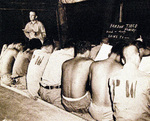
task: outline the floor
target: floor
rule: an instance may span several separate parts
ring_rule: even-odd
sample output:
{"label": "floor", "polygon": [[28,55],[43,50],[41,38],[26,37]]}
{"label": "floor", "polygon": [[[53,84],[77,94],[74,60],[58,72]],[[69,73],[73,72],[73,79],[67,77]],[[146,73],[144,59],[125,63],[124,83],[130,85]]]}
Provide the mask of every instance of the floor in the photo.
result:
{"label": "floor", "polygon": [[39,99],[36,101],[32,99],[30,99],[28,95],[26,90],[19,90],[15,88],[6,86],[5,85],[1,85],[0,88],[0,121],[40,121],[80,121],[94,121],[94,119],[88,114],[82,114],[74,113],[70,113],[57,107],[46,102],[40,99]]}

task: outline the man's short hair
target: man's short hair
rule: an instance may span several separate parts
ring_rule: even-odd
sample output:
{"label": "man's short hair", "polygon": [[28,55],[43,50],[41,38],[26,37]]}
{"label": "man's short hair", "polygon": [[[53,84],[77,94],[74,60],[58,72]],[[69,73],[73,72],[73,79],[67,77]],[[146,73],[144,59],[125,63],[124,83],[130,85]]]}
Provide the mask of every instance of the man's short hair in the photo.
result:
{"label": "man's short hair", "polygon": [[30,11],[29,14],[33,13],[34,14],[36,15],[36,12],[34,11]]}
{"label": "man's short hair", "polygon": [[31,39],[28,44],[28,48],[32,49],[30,50],[36,49],[40,49],[42,46],[42,44],[40,40],[36,38],[32,39]]}
{"label": "man's short hair", "polygon": [[61,48],[67,48],[74,47],[75,46],[75,42],[73,38],[68,39],[65,43],[64,46],[64,47]]}
{"label": "man's short hair", "polygon": [[80,41],[80,40],[76,42],[75,47],[75,56],[79,53],[84,54],[88,49],[90,52],[91,48],[91,43],[88,41]]}
{"label": "man's short hair", "polygon": [[125,41],[121,40],[119,41],[112,47],[111,52],[112,53],[114,53],[120,56],[120,61],[123,66],[122,59],[124,59],[123,52],[124,48],[132,44],[131,43],[130,41]]}
{"label": "man's short hair", "polygon": [[54,44],[53,40],[45,39],[45,40],[42,46],[47,46],[51,45],[54,46]]}
{"label": "man's short hair", "polygon": [[136,40],[131,43],[136,46],[138,49],[142,48],[146,49],[146,44],[143,42]]}
{"label": "man's short hair", "polygon": [[129,45],[131,43],[123,41],[119,41],[112,47],[111,52],[112,53],[116,53],[118,55],[122,55],[123,49],[125,47]]}

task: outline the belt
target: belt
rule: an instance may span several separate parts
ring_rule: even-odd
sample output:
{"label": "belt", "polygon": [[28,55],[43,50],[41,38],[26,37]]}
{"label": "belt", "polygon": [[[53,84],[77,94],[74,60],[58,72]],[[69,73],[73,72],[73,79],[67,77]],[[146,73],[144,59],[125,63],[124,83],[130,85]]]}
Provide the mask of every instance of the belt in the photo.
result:
{"label": "belt", "polygon": [[61,85],[55,86],[43,86],[40,82],[40,86],[46,89],[56,89],[61,88]]}

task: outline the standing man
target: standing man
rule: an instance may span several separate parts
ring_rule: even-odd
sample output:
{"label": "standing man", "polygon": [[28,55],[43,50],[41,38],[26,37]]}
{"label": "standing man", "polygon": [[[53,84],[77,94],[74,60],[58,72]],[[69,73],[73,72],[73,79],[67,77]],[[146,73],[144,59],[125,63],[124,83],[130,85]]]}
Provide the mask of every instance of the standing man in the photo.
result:
{"label": "standing man", "polygon": [[89,42],[83,41],[78,41],[75,47],[75,58],[69,60],[63,63],[62,70],[62,102],[64,107],[67,111],[72,112],[86,113],[88,112],[88,108],[90,104],[91,98],[89,91],[89,83],[88,79],[89,73],[89,68],[93,60],[89,58],[90,54],[91,46]]}
{"label": "standing man", "polygon": [[91,64],[90,71],[91,82],[92,96],[92,100],[90,105],[89,110],[90,113],[93,118],[99,121],[109,121],[113,120],[113,118],[111,104],[109,92],[108,83],[108,78],[113,74],[119,70],[123,67],[120,62],[120,58],[122,54],[123,43],[119,43],[112,47],[111,53],[108,59],[107,59],[100,61],[96,61]]}
{"label": "standing man", "polygon": [[150,75],[143,72],[138,69],[140,62],[140,56],[139,51],[135,45],[129,45],[123,49],[123,55],[125,60],[125,64],[123,68],[112,76],[110,77],[109,82],[110,90],[111,94],[112,106],[113,104],[114,117],[115,117],[117,121],[142,121],[140,120],[148,121],[150,118]]}
{"label": "standing man", "polygon": [[37,19],[36,13],[34,11],[30,11],[29,16],[30,20],[31,21],[27,23],[25,27],[25,29],[23,29],[25,35],[29,40],[29,41],[34,38],[36,38],[40,39],[41,43],[43,44],[44,43],[44,39],[46,36],[46,32],[43,24],[39,21]]}

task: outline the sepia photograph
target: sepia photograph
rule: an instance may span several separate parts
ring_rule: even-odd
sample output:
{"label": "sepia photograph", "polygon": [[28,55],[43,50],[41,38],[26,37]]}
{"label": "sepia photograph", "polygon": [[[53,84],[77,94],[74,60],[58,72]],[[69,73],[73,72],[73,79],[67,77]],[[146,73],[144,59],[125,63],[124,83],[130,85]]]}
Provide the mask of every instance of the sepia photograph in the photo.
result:
{"label": "sepia photograph", "polygon": [[0,121],[150,121],[150,25],[150,0],[0,0]]}

